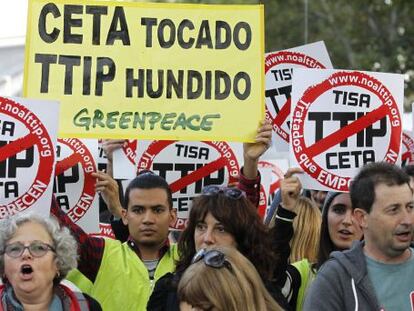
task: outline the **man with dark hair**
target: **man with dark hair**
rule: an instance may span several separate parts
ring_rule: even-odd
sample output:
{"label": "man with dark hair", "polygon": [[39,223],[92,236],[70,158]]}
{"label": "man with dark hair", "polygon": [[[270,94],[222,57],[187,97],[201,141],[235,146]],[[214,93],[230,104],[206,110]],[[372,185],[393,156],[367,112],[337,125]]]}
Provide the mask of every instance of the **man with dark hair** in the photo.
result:
{"label": "man with dark hair", "polygon": [[413,191],[410,185],[410,178],[400,167],[385,163],[372,163],[362,168],[351,184],[350,191],[355,218],[363,229],[364,235],[364,242],[355,242],[350,250],[342,252],[332,252],[330,260],[322,266],[306,297],[304,310],[413,310],[414,294],[414,259],[413,250],[410,246],[414,227],[414,212]]}
{"label": "man with dark hair", "polygon": [[[128,184],[124,198],[123,207],[119,198],[119,184],[111,177],[112,171],[112,152],[124,144],[126,140],[104,141],[108,159],[107,173],[100,171],[92,175],[97,179],[96,191],[100,192],[112,214],[117,218],[121,218],[123,223],[128,229],[121,228],[128,237],[125,244],[118,240],[108,240],[95,237],[90,237],[77,226],[54,204],[52,211],[60,220],[72,230],[80,245],[79,271],[75,271],[68,279],[73,282],[85,292],[98,300],[104,310],[146,310],[147,302],[157,280],[167,273],[175,270],[175,262],[179,259],[176,244],[170,244],[168,240],[169,227],[173,226],[176,221],[176,211],[172,206],[172,195],[168,184],[163,178],[148,171],[142,172]],[[243,148],[245,161],[239,185],[240,189],[246,188],[254,202],[258,202],[260,187],[260,176],[257,170],[258,159],[270,145],[272,131],[270,122],[265,122],[259,128],[255,143],[245,143]]]}
{"label": "man with dark hair", "polygon": [[178,258],[177,248],[175,244],[170,245],[168,241],[168,229],[176,222],[176,211],[172,206],[172,196],[168,183],[161,177],[150,172],[146,172],[139,175],[130,182],[126,190],[125,201],[125,206],[120,212],[124,224],[128,226],[130,236],[125,244],[119,241],[89,236],[75,224],[54,204],[51,212],[56,215],[62,223],[69,227],[79,242],[80,248],[80,256],[78,264],[79,272],[74,272],[68,278],[100,302],[103,310],[115,310],[120,307],[125,310],[145,310],[148,299],[156,281],[168,272],[175,271],[175,262]]}
{"label": "man with dark hair", "polygon": [[150,172],[143,172],[130,182],[126,189],[124,206],[127,208],[122,209],[122,220],[124,224],[128,226],[128,230],[131,237],[134,237],[134,241],[141,254],[141,259],[150,258],[153,267],[147,266],[149,272],[152,279],[151,271],[155,271],[155,267],[157,263],[153,258],[158,259],[160,249],[167,239],[169,230],[175,223],[176,219],[176,211],[173,207],[172,200],[172,194],[168,183],[161,177]]}

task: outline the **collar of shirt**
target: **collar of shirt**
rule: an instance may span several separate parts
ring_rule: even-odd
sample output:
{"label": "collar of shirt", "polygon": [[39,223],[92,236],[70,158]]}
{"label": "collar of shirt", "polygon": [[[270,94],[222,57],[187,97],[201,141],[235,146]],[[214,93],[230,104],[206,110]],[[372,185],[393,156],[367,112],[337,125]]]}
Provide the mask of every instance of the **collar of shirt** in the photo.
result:
{"label": "collar of shirt", "polygon": [[[133,240],[131,236],[129,236],[127,242],[127,243],[132,250],[136,253],[139,258],[141,258],[141,254],[139,249],[135,242]],[[169,250],[170,244],[169,239],[167,238],[159,250],[159,258],[162,258],[165,253]]]}

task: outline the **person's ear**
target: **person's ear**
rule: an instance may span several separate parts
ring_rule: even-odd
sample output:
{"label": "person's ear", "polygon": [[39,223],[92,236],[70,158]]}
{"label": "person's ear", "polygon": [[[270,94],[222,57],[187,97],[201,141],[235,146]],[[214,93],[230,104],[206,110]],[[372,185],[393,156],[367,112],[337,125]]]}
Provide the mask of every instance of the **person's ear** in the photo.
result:
{"label": "person's ear", "polygon": [[121,213],[122,221],[124,225],[128,225],[127,214],[127,209],[123,208],[122,207]]}
{"label": "person's ear", "polygon": [[170,211],[170,221],[169,226],[172,227],[176,224],[177,218],[177,210],[175,208],[171,208]]}
{"label": "person's ear", "polygon": [[359,208],[355,208],[353,212],[353,216],[357,223],[361,228],[366,228],[367,226],[367,221],[368,213],[364,210]]}

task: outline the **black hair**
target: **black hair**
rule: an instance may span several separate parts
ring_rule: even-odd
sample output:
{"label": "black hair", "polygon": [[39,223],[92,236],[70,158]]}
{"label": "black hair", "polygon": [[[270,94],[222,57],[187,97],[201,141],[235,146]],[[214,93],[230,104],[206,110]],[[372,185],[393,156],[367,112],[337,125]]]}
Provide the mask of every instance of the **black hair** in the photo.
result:
{"label": "black hair", "polygon": [[175,270],[181,273],[190,265],[192,259],[196,252],[194,233],[199,222],[205,219],[206,215],[209,213],[223,225],[228,233],[232,235],[237,244],[237,249],[252,262],[263,279],[268,280],[272,277],[276,264],[277,257],[272,251],[272,236],[257,213],[256,208],[246,197],[241,197],[237,199],[230,198],[222,193],[214,195],[200,195],[194,198],[189,215],[188,225],[182,233],[178,245],[180,259]]}
{"label": "black hair", "polygon": [[408,174],[410,177],[414,178],[414,165],[412,164],[408,165],[407,165],[403,167],[404,172]]}
{"label": "black hair", "polygon": [[397,166],[386,162],[380,162],[376,163],[372,163],[368,164],[362,168],[352,181],[350,187],[350,193],[352,205],[353,208],[359,208],[364,210],[369,213],[375,200],[375,187],[379,184],[385,184],[388,186],[399,186],[405,184],[407,184],[411,190],[410,183],[410,178],[404,170]]}
{"label": "black hair", "polygon": [[123,207],[126,209],[128,208],[129,200],[129,195],[130,191],[137,188],[140,189],[151,189],[158,188],[162,189],[166,191],[169,208],[172,209],[173,204],[172,201],[172,193],[168,183],[167,183],[165,179],[155,174],[151,171],[143,171],[129,183],[126,189],[124,199],[124,203]]}
{"label": "black hair", "polygon": [[332,203],[336,196],[343,194],[340,192],[328,192],[327,196],[326,196],[322,210],[322,219],[319,244],[318,257],[317,262],[312,266],[316,273],[322,265],[324,263],[328,260],[331,252],[337,249],[332,241],[330,237],[329,231],[328,216],[329,208],[331,207]]}

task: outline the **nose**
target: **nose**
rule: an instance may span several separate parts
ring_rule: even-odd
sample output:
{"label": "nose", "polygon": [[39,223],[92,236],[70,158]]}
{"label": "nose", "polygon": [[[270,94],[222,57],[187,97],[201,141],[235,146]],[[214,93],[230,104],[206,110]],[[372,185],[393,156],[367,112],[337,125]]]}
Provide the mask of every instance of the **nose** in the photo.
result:
{"label": "nose", "polygon": [[155,219],[153,214],[152,211],[148,210],[147,210],[144,215],[143,222],[143,223],[148,224],[152,224],[154,223],[154,219]]}
{"label": "nose", "polygon": [[405,225],[412,225],[414,222],[414,213],[412,209],[410,208],[406,208],[408,209],[404,209],[403,214],[402,222],[401,223]]}
{"label": "nose", "polygon": [[30,253],[28,248],[26,247],[23,251],[22,255],[20,256],[25,259],[29,258],[33,258],[32,257],[31,253]]}
{"label": "nose", "polygon": [[342,223],[347,226],[351,226],[352,225],[354,221],[353,217],[353,213],[351,209],[347,209],[343,219]]}
{"label": "nose", "polygon": [[203,236],[203,240],[204,244],[208,245],[210,246],[215,244],[215,241],[213,231],[212,229],[208,228],[204,234]]}

